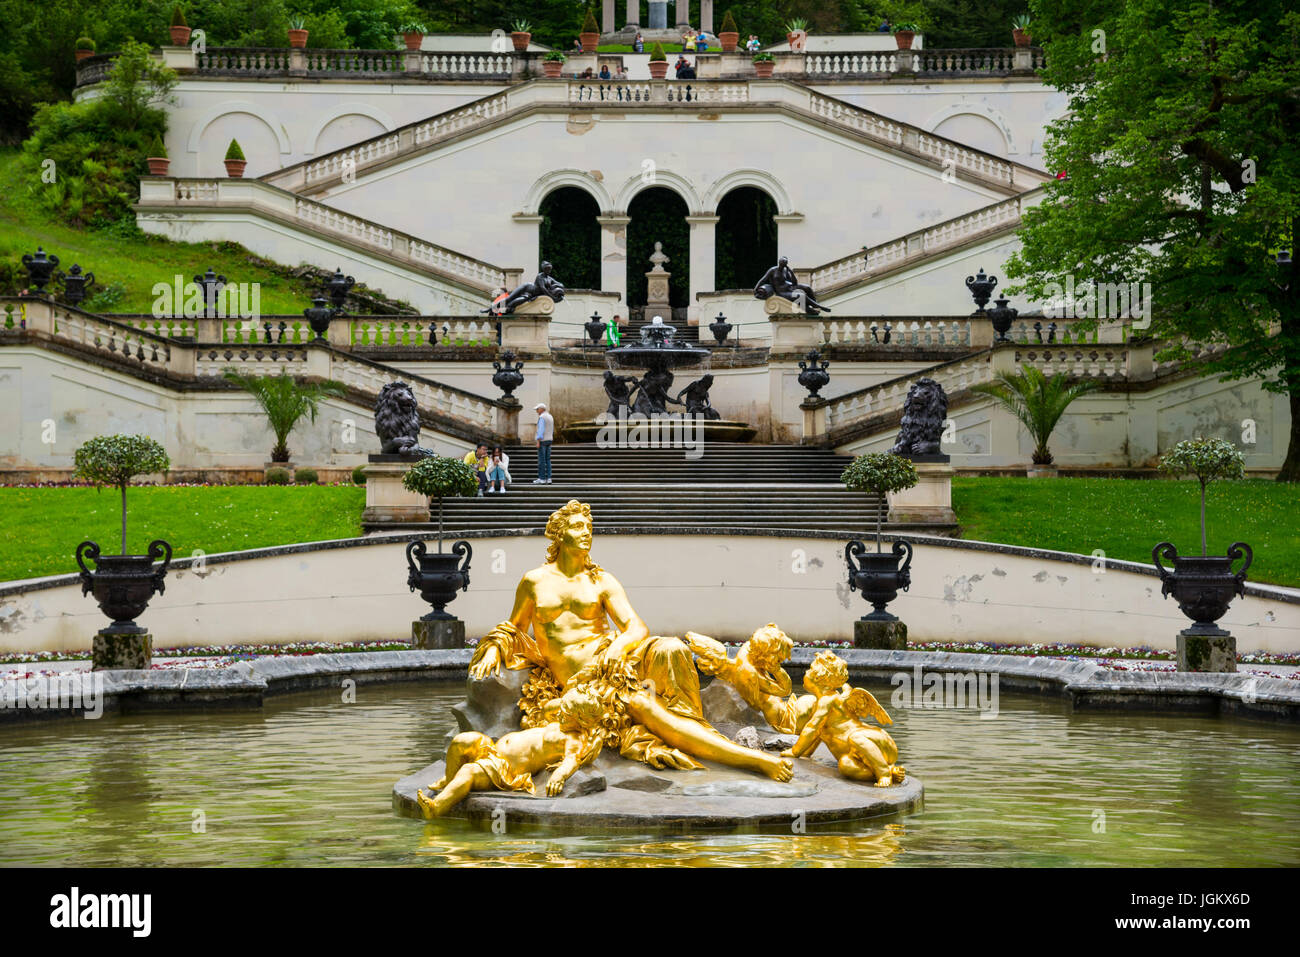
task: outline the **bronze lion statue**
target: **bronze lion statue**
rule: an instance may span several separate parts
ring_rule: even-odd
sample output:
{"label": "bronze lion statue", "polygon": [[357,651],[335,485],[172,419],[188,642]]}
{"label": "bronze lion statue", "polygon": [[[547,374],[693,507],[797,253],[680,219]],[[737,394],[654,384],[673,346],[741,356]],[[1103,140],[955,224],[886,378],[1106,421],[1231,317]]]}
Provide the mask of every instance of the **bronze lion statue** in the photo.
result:
{"label": "bronze lion statue", "polygon": [[947,416],[947,397],[942,387],[932,378],[920,378],[910,388],[904,402],[904,411],[896,443],[889,451],[895,454],[904,455],[914,454],[931,455],[940,453],[940,443]]}
{"label": "bronze lion statue", "polygon": [[436,453],[419,446],[420,417],[417,403],[411,388],[405,382],[395,381],[383,385],[375,409],[375,429],[382,444],[381,449],[382,454],[398,454],[416,456],[429,456]]}

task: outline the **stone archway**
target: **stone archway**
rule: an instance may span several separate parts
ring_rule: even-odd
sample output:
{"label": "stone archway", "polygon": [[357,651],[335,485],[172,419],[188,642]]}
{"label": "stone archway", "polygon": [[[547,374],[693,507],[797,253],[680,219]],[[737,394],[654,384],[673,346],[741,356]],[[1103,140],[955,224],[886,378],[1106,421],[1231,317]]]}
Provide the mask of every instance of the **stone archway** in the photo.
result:
{"label": "stone archway", "polygon": [[754,186],[741,186],[728,191],[718,203],[715,239],[715,282],[718,289],[751,288],[776,261],[778,253],[777,203],[766,191]]}
{"label": "stone archway", "polygon": [[579,186],[561,186],[548,193],[537,207],[542,220],[539,227],[539,257],[552,263],[555,277],[569,289],[601,289],[601,228],[597,221],[600,210],[597,199]]}
{"label": "stone archway", "polygon": [[627,230],[627,295],[629,307],[643,306],[646,301],[646,273],[651,267],[649,260],[657,240],[663,244],[663,251],[670,258],[667,268],[670,273],[670,301],[673,307],[687,307],[690,295],[690,229],[686,218],[690,211],[686,200],[678,192],[663,186],[651,186],[636,194],[627,207],[630,220]]}

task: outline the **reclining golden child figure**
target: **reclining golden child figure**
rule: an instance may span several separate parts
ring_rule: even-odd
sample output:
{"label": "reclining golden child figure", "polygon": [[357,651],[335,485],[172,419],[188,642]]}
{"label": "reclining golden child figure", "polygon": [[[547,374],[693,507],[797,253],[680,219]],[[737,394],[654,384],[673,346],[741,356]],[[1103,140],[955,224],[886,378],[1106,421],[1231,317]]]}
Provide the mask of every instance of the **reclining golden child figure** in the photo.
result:
{"label": "reclining golden child figure", "polygon": [[[482,639],[470,664],[470,677],[480,680],[498,672],[503,665],[514,670],[535,666],[519,706],[525,711],[525,726],[547,722],[559,693],[580,685],[606,704],[607,743],[616,744],[621,755],[660,767],[698,767],[698,760],[711,760],[788,782],[792,774],[792,759],[743,747],[711,728],[703,717],[699,693],[699,677],[690,648],[678,638],[653,636],[631,605],[620,582],[590,559],[593,532],[590,507],[572,500],[550,516],[545,532],[550,541],[546,563],[524,574],[518,586],[511,616]],[[610,633],[609,620],[619,630],[617,635]]]}
{"label": "reclining golden child figure", "polygon": [[837,760],[840,774],[854,780],[873,781],[878,788],[904,781],[906,768],[897,764],[898,749],[895,740],[882,729],[866,724],[861,718],[868,715],[883,724],[891,724],[892,720],[869,691],[847,685],[848,672],[846,663],[831,651],[823,651],[816,656],[804,677],[804,686],[811,694],[800,700],[801,710],[811,704],[811,714],[803,725],[796,743],[783,755],[806,758],[823,742]]}
{"label": "reclining golden child figure", "polygon": [[452,741],[447,751],[444,777],[430,786],[430,793],[440,791],[436,799],[417,789],[417,800],[426,819],[442,816],[474,790],[514,790],[535,793],[531,775],[547,768],[555,768],[546,785],[547,796],[557,797],[572,774],[599,756],[605,739],[605,731],[601,723],[605,708],[593,695],[575,690],[564,694],[558,703],[554,722],[526,730],[507,733],[495,742],[479,732],[460,733]]}
{"label": "reclining golden child figure", "polygon": [[806,720],[808,712],[800,715],[798,709],[799,697],[792,694],[792,680],[782,667],[792,651],[793,643],[774,623],[769,623],[754,632],[739,650],[734,660],[727,657],[726,647],[712,638],[692,632],[686,632],[685,640],[697,657],[699,670],[730,685],[748,705],[761,712],[773,730],[781,733],[796,734],[801,723],[800,717]]}

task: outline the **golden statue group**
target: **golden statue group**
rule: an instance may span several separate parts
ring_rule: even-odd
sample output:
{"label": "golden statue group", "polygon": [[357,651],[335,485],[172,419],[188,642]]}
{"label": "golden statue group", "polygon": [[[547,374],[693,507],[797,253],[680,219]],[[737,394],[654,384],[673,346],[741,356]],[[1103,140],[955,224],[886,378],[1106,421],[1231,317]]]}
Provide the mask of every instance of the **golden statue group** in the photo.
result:
{"label": "golden statue group", "polygon": [[[550,516],[545,532],[550,542],[546,562],[520,579],[511,615],[481,640],[470,664],[470,677],[482,680],[507,669],[534,669],[521,690],[522,727],[495,740],[473,731],[456,735],[447,751],[444,777],[416,795],[426,818],[440,816],[475,790],[533,791],[532,774],[554,767],[545,789],[550,796],[559,795],[569,777],[607,748],[656,768],[699,769],[701,759],[761,773],[781,783],[792,779],[794,758],[808,757],[824,743],[844,776],[886,787],[905,778],[893,738],[863,718],[889,724],[891,719],[868,691],[847,686],[847,664],[830,651],[819,652],[804,677],[805,696],[795,695],[784,667],[793,642],[773,623],[758,629],[731,660],[721,642],[688,631],[684,638],[651,636],[617,579],[590,559],[593,529],[589,505],[572,500]],[[699,672],[731,685],[745,702],[762,713],[775,732],[798,736],[793,746],[778,755],[742,746],[711,727],[702,712]]]}

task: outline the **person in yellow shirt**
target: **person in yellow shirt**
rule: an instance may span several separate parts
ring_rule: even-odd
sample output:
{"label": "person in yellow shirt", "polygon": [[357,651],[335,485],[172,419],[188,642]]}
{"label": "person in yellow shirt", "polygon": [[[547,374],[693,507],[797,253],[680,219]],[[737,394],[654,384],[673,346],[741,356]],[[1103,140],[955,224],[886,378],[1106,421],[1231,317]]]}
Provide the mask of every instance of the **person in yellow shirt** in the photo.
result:
{"label": "person in yellow shirt", "polygon": [[484,443],[479,443],[474,450],[469,452],[464,456],[463,461],[475,470],[479,486],[478,496],[482,496],[488,487],[487,472],[489,464],[488,446]]}

